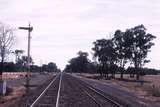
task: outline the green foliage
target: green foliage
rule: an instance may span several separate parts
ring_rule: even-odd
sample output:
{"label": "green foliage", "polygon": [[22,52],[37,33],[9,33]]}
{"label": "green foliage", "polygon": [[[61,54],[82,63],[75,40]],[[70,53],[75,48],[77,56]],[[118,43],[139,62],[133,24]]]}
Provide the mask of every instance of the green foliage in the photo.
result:
{"label": "green foliage", "polygon": [[126,30],[126,32],[124,34],[125,42],[125,46],[127,50],[128,54],[128,59],[134,64],[135,68],[141,68],[144,64],[148,62],[146,59],[147,55],[150,50],[150,48],[155,44],[151,41],[156,37],[148,33],[146,33],[146,28],[142,25],[138,25],[140,26],[137,26],[133,28]]}
{"label": "green foliage", "polygon": [[[25,71],[27,70],[27,66],[28,58],[27,56],[23,56],[19,57],[16,61],[16,70],[20,72]],[[33,65],[33,60],[31,56],[30,59],[30,64]]]}
{"label": "green foliage", "polygon": [[[60,72],[60,69],[58,69],[55,63],[51,62],[47,64],[44,64],[42,67],[37,65],[31,65],[30,67],[30,71],[33,72]],[[22,65],[18,65],[17,63],[9,62],[5,62],[4,65],[4,69],[3,70],[6,72],[22,72],[27,70],[27,67]],[[0,71],[2,68],[1,67],[0,66]],[[1,62],[0,65],[1,66]]]}
{"label": "green foliage", "polygon": [[[140,74],[147,75],[158,75],[160,72],[160,70],[153,69],[149,68],[139,68],[140,70],[138,71],[141,71]],[[136,74],[136,69],[133,67],[128,67],[125,73],[126,74]]]}
{"label": "green foliage", "polygon": [[66,67],[64,71],[67,72],[84,73],[88,72],[92,73],[96,69],[94,63],[91,63],[87,57],[88,57],[88,53],[86,52],[79,51],[78,54],[78,56],[74,58],[72,58],[69,62],[69,63]]}
{"label": "green foliage", "polygon": [[150,52],[150,48],[155,44],[151,41],[156,37],[148,33],[146,33],[146,28],[142,25],[140,25],[133,28],[129,29],[128,28],[124,34],[124,38],[126,50],[127,50],[127,57],[131,62],[137,70],[136,69],[137,79],[139,79],[139,77],[140,73],[139,68],[143,68],[141,67],[145,66],[143,65],[149,61],[145,58],[147,58],[148,52]]}
{"label": "green foliage", "polygon": [[[148,54],[150,51],[151,47],[155,44],[151,41],[156,38],[156,37],[151,34],[147,33],[146,34],[146,29],[143,25],[139,25],[132,28],[128,29],[124,32],[117,30],[114,35],[113,38],[109,39],[103,39],[97,40],[93,43],[94,45],[95,46],[91,49],[94,51],[94,57],[97,58],[100,66],[99,67],[100,73],[110,73],[111,65],[112,66],[116,65],[118,66],[121,68],[122,68],[120,72],[121,72],[121,78],[123,78],[124,68],[125,65],[129,60],[131,65],[132,64],[133,64],[136,70],[135,71],[137,75],[137,79],[139,79],[140,71],[139,71],[144,65],[144,64],[149,62],[150,61],[146,59]],[[112,71],[111,73],[115,73],[117,71]]]}
{"label": "green foliage", "polygon": [[111,73],[112,73],[113,78],[114,77],[115,71],[111,70],[111,67],[114,66],[117,61],[117,59],[116,50],[114,46],[113,39],[100,39],[93,43],[94,45],[95,46],[91,49],[94,51],[94,57],[97,57],[100,65],[99,68],[100,71],[99,72],[106,74],[107,74],[107,78],[108,78],[108,74]]}
{"label": "green foliage", "polygon": [[24,52],[24,50],[17,50],[19,49],[15,50],[14,55],[15,53],[16,59],[16,63],[18,63],[21,58],[21,56]]}
{"label": "green foliage", "polygon": [[117,63],[118,61],[117,65],[119,65],[119,69],[118,69],[121,74],[121,79],[123,79],[124,67],[127,62],[127,57],[128,57],[127,53],[128,55],[127,48],[125,46],[124,34],[125,33],[119,30],[117,30],[117,32],[116,30],[113,38],[113,42],[117,57]]}
{"label": "green foliage", "polygon": [[47,64],[43,64],[42,67],[42,72],[58,72],[59,71],[56,64],[52,62],[51,62]]}
{"label": "green foliage", "polygon": [[[16,67],[14,63],[12,62],[4,62],[4,66],[3,71],[8,72],[15,72],[16,71]],[[0,66],[0,68],[1,70],[2,68]],[[1,63],[0,65],[1,66]]]}
{"label": "green foliage", "polygon": [[115,50],[113,46],[113,41],[110,39],[102,39],[98,40],[92,44],[94,44],[94,47],[92,49],[94,52],[94,56],[97,57],[98,57],[98,61],[102,64],[107,64],[114,63],[114,62],[116,59],[116,55]]}

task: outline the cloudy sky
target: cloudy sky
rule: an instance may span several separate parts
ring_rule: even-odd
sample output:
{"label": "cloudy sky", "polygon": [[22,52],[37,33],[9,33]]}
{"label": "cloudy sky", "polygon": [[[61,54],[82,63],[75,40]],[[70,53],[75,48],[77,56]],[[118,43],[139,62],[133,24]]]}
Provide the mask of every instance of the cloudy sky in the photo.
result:
{"label": "cloudy sky", "polygon": [[[91,53],[91,48],[93,47],[92,42],[97,39],[106,38],[110,38],[116,29],[120,29],[123,31],[128,28],[130,28],[143,23],[148,30],[148,32],[158,37],[154,41],[156,45],[152,48],[152,52],[148,56],[151,62],[145,66],[149,67],[156,68],[160,69],[160,43],[160,35],[160,0],[0,0],[0,21],[7,24],[17,28],[20,26],[27,26],[29,21],[30,21],[34,29],[32,33],[31,50],[32,56],[36,64],[40,64],[47,63],[51,61],[56,62],[59,67],[63,69],[67,63],[70,58],[74,57],[79,50],[86,51]],[[28,32],[16,29],[16,33],[17,37],[16,43],[14,49],[21,49],[26,50],[27,46],[27,33]]]}

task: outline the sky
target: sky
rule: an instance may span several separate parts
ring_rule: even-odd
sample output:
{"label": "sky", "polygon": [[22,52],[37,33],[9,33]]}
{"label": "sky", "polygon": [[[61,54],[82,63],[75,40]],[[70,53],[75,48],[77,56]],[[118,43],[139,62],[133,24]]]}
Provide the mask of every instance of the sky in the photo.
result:
{"label": "sky", "polygon": [[81,50],[89,53],[90,54],[89,58],[92,59],[92,52],[93,42],[97,39],[107,38],[111,38],[113,33],[118,29],[124,31],[129,28],[142,24],[147,28],[147,32],[152,34],[158,37],[153,41],[156,45],[152,47],[151,52],[148,54],[148,58],[152,61],[144,66],[154,68],[160,69],[160,35],[160,0],[0,0],[0,21],[13,27],[18,29],[15,30],[16,40],[15,47],[14,45],[13,49],[24,49],[27,54],[27,31],[19,30],[18,27],[23,26],[28,26],[29,21],[33,27],[33,31],[31,34],[31,55],[35,63],[39,65],[50,62],[55,62],[59,68],[63,69],[67,63],[70,59],[76,56],[77,52]]}

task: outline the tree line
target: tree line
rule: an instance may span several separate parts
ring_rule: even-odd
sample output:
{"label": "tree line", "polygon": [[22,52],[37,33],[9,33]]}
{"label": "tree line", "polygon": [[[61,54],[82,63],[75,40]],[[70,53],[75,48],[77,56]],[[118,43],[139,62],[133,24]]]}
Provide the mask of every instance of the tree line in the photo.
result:
{"label": "tree line", "polygon": [[[145,64],[150,62],[151,61],[147,59],[148,52],[149,54],[151,47],[154,45],[153,40],[157,37],[149,33],[147,33],[147,29],[143,25],[139,25],[132,28],[126,29],[125,31],[117,30],[116,30],[112,36],[112,38],[107,39],[105,38],[96,40],[93,44],[94,45],[92,49],[93,53],[93,58],[94,56],[95,61],[91,63],[90,60],[87,64],[87,54],[85,53],[84,55],[79,54],[79,56],[70,60],[68,65],[66,67],[65,71],[68,72],[77,72],[77,69],[82,72],[87,70],[86,65],[88,68],[88,64],[92,64],[94,67],[91,68],[97,69],[92,71],[97,72],[99,73],[101,77],[109,78],[109,74],[111,74],[110,78],[111,77],[113,78],[115,77],[115,73],[120,73],[120,78],[123,79],[123,74],[125,73],[129,73],[133,78],[135,74],[137,79],[139,79],[139,76],[144,74],[149,71],[145,69],[147,68],[143,68]],[[129,64],[128,69],[124,69],[126,68],[126,64]],[[79,61],[82,60],[83,58],[83,61]]]}
{"label": "tree line", "polygon": [[[3,65],[3,71],[8,72],[26,72],[28,69],[27,65],[27,61],[28,57],[24,55],[20,55],[25,51],[21,50],[15,50],[14,54],[15,54],[16,59],[15,62],[4,62]],[[30,67],[30,71],[33,72],[60,72],[60,68],[59,70],[57,66],[56,63],[52,62],[47,63],[49,64],[44,64],[39,66],[34,64],[33,60],[30,56],[30,65],[31,63]],[[2,65],[0,64],[0,71],[2,71],[2,67],[1,67]]]}

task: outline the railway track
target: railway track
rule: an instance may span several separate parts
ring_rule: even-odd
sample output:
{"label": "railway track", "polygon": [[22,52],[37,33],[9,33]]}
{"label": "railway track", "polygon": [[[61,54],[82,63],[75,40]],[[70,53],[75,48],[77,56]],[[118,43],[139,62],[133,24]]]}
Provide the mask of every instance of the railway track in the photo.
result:
{"label": "railway track", "polygon": [[37,98],[29,107],[57,107],[58,102],[57,98],[59,97],[59,91],[60,93],[59,88],[60,90],[59,86],[61,86],[57,84],[59,84],[59,81],[61,81],[61,74],[57,75],[45,89]]}
{"label": "railway track", "polygon": [[95,102],[98,107],[124,107],[122,105],[115,101],[111,99],[107,96],[102,93],[101,91],[96,89],[90,85],[85,83],[85,82],[82,81],[74,77],[70,76],[70,80],[71,79],[77,80],[76,81],[75,80],[76,84],[80,84],[81,85],[77,85],[86,95],[90,97],[90,99],[91,99]]}
{"label": "railway track", "polygon": [[[112,100],[104,95],[99,91],[88,85],[82,81],[70,75],[63,73],[62,75],[62,73],[56,77],[46,88],[41,94],[30,106],[31,107],[122,107],[120,104]],[[63,86],[63,90],[61,92],[61,86]],[[63,78],[62,80],[62,76],[63,74]],[[64,85],[61,85],[62,84]],[[67,98],[64,98],[65,97]],[[66,104],[63,104],[64,103]]]}

